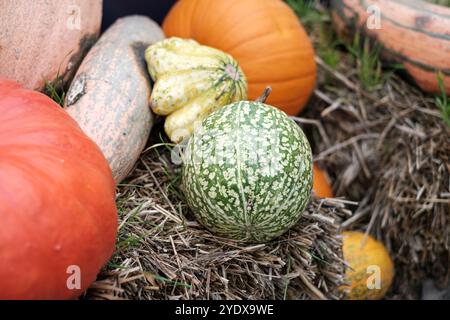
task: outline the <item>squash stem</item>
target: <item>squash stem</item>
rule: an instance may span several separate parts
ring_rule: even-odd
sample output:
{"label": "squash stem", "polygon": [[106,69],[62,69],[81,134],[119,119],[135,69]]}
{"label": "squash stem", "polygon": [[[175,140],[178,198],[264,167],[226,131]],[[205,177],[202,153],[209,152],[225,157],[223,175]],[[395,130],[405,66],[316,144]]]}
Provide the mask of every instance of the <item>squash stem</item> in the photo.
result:
{"label": "squash stem", "polygon": [[258,102],[265,103],[267,99],[272,91],[272,88],[269,86],[267,86],[264,90],[263,94],[254,101]]}

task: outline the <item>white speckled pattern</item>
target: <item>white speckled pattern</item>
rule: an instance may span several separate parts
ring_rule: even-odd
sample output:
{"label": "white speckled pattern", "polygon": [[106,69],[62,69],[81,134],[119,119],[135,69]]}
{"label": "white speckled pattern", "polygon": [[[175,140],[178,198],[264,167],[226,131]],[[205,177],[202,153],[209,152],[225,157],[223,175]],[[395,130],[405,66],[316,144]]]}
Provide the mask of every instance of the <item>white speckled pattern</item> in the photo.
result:
{"label": "white speckled pattern", "polygon": [[184,155],[183,176],[183,185],[187,201],[197,218],[206,228],[219,235],[249,242],[262,242],[270,240],[282,234],[295,224],[309,201],[312,185],[312,157],[309,142],[300,128],[283,112],[271,106],[256,102],[244,101],[228,105],[214,112],[203,121],[201,126],[196,128],[189,141]]}
{"label": "white speckled pattern", "polygon": [[188,137],[192,132],[195,124],[200,122],[213,111],[227,104],[247,98],[247,85],[245,76],[235,60],[229,55],[216,49],[200,45],[193,40],[186,40],[178,38],[170,38],[148,47],[145,54],[149,72],[155,82],[150,103],[153,111],[157,114],[167,116],[165,124],[165,130],[171,140],[175,142],[179,142]]}

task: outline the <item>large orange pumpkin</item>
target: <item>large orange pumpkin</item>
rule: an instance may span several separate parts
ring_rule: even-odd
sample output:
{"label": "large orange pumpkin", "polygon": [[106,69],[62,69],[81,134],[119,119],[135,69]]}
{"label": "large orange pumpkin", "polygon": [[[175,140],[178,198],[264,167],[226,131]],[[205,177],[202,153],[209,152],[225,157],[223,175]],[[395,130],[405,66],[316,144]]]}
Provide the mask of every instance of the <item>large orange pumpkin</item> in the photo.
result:
{"label": "large orange pumpkin", "polygon": [[266,86],[272,86],[273,90],[267,103],[277,107],[292,115],[299,114],[314,89],[316,77],[316,70],[313,47],[298,18],[286,3],[280,0],[180,0],[174,6],[163,23],[163,29],[167,37],[175,36],[194,39],[202,44],[216,48],[229,53],[239,62],[248,80],[249,98],[254,99],[260,96]]}
{"label": "large orange pumpkin", "polygon": [[111,255],[114,249],[117,225],[117,212],[115,204],[115,184],[107,162],[100,150],[81,130],[74,120],[54,102],[42,94],[21,88],[19,84],[0,78],[0,299],[64,299],[78,297],[95,278],[100,269]]}

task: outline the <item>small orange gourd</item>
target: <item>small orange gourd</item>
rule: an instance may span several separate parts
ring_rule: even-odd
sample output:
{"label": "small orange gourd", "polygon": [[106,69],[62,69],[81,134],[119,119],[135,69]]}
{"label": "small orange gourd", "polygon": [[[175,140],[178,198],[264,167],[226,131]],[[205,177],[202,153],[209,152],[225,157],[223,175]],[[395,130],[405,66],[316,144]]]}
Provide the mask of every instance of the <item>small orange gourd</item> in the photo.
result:
{"label": "small orange gourd", "polygon": [[345,278],[348,284],[340,288],[347,294],[346,298],[352,300],[377,300],[383,298],[390,286],[392,282],[394,274],[394,266],[387,250],[383,244],[370,236],[365,239],[365,234],[357,231],[349,231],[343,233],[343,251],[344,259],[350,268],[346,270]]}
{"label": "small orange gourd", "polygon": [[277,107],[291,115],[296,115],[301,111],[315,87],[316,69],[312,44],[298,18],[288,5],[280,0],[181,0],[176,3],[167,16],[163,24],[163,29],[167,37],[176,37],[193,39],[204,45],[216,48],[228,53],[236,59],[247,77],[250,101],[258,98],[267,86],[271,86],[273,90],[266,103]]}
{"label": "small orange gourd", "polygon": [[326,172],[320,169],[316,163],[314,163],[313,168],[313,190],[315,194],[319,197],[324,198],[330,198],[334,197],[329,181],[326,175]]}

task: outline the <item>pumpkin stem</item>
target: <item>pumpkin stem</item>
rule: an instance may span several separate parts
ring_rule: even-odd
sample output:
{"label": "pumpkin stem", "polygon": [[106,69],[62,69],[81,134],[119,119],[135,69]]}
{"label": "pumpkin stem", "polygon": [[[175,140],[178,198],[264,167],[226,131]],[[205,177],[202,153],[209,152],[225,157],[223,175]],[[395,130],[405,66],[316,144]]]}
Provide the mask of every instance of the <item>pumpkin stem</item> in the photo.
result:
{"label": "pumpkin stem", "polygon": [[263,94],[254,101],[258,102],[265,103],[267,99],[272,91],[272,88],[269,86],[267,86],[264,90]]}

